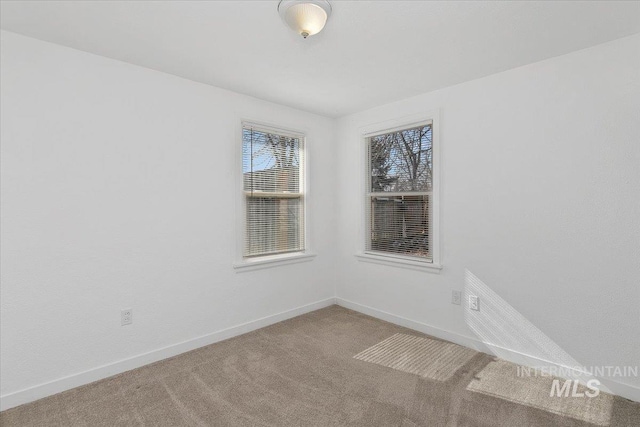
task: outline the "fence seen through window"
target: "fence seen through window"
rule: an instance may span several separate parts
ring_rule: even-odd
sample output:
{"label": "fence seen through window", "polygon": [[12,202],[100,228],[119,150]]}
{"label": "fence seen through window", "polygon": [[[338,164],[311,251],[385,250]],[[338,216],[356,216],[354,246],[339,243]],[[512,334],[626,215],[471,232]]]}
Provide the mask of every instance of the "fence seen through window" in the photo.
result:
{"label": "fence seen through window", "polygon": [[368,251],[415,257],[432,261],[431,211],[433,204],[433,160],[432,143],[433,139],[432,124],[421,126],[368,137],[368,171],[367,213],[368,233],[366,247]]}
{"label": "fence seen through window", "polygon": [[245,210],[246,218],[244,252],[244,257],[251,257],[300,251],[304,250],[304,199],[302,181],[303,137],[278,133],[250,126],[243,126],[243,186],[245,198]]}

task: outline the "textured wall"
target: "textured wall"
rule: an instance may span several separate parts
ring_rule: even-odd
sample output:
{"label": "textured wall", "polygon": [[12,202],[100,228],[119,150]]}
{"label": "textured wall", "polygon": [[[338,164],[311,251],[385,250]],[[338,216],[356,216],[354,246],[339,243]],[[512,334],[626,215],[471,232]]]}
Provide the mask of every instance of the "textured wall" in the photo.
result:
{"label": "textured wall", "polygon": [[[324,166],[332,162],[333,120],[268,103],[162,73],[2,31],[2,224],[1,391],[3,395],[334,296],[327,282],[331,275],[333,237],[325,232],[333,228],[333,172]],[[236,239],[237,201],[242,199],[235,182],[240,173],[240,117],[306,131],[309,166],[309,230],[314,251],[319,254],[313,261],[263,270],[236,273],[234,269]],[[120,308],[134,308],[133,326],[120,327]]]}
{"label": "textured wall", "polygon": [[[586,365],[637,365],[640,358],[640,166],[640,34],[595,47],[351,115],[338,120],[339,174],[340,275],[336,293],[340,298],[462,335],[556,362]],[[362,176],[358,133],[362,126],[436,109],[440,109],[442,258],[445,267],[439,275],[360,262],[353,255],[362,249],[357,223],[365,196],[354,197],[361,189]],[[481,313],[472,313],[450,303],[452,289],[481,295]],[[639,377],[618,380],[639,387]]]}
{"label": "textured wall", "polygon": [[[333,296],[527,354],[587,365],[634,365],[640,358],[640,287],[640,185],[639,102],[640,36],[635,36],[352,115],[335,121],[137,67],[2,31],[2,180],[1,395],[6,395]],[[362,195],[358,128],[367,125],[439,108],[442,173],[442,244],[444,269],[438,274],[359,262]],[[314,251],[320,254],[313,261],[270,269],[234,273],[238,193],[234,183],[239,167],[239,121],[240,117],[307,131],[309,158],[309,227]],[[483,310],[475,316],[449,303],[453,288],[481,294]],[[128,306],[134,308],[134,325],[121,328],[119,310]],[[638,379],[622,380],[640,387]]]}

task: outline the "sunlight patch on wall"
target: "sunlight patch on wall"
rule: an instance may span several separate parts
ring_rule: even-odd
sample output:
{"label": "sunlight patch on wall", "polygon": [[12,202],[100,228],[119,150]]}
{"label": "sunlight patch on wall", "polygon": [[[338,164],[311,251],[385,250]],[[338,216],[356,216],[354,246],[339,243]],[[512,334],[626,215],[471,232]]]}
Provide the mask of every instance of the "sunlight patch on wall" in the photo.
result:
{"label": "sunlight patch on wall", "polygon": [[[469,389],[568,416],[576,418],[575,413],[581,411],[580,407],[588,408],[592,406],[596,412],[601,412],[603,418],[595,417],[600,425],[608,425],[608,417],[610,417],[612,397],[605,393],[600,393],[600,397],[572,397],[568,398],[586,402],[572,404],[554,401],[563,399],[557,396],[551,398],[551,388],[553,381],[554,372],[561,372],[558,376],[579,382],[582,386],[596,379],[599,391],[610,393],[610,390],[600,384],[591,372],[576,360],[471,272],[467,269],[465,273],[464,301],[468,301],[470,296],[478,296],[480,301],[480,310],[476,311],[465,308],[464,312],[465,322],[482,342],[490,345],[490,351],[499,358],[509,360],[509,368],[499,365],[502,369],[497,369],[495,363],[489,364],[480,380],[475,380],[469,385]],[[532,358],[537,359],[534,373],[524,376],[514,363],[525,366],[532,366]],[[502,389],[513,382],[513,389],[509,393]],[[526,393],[530,388],[534,393],[527,399]],[[521,399],[516,398],[520,389],[524,395]],[[545,388],[548,401],[541,397]],[[587,402],[599,398],[597,402]]]}

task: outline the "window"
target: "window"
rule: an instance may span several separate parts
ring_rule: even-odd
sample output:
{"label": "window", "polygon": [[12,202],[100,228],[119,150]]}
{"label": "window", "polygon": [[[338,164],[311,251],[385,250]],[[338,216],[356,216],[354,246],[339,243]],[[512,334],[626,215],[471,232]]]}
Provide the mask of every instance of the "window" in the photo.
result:
{"label": "window", "polygon": [[367,150],[367,189],[365,205],[366,229],[365,253],[400,258],[425,263],[433,263],[437,259],[436,240],[434,236],[434,188],[433,121],[427,121],[401,128],[372,133],[366,136]]}
{"label": "window", "polygon": [[305,251],[304,219],[303,166],[304,136],[283,131],[256,126],[244,123],[242,133],[243,188],[245,205],[245,230],[243,254],[244,258],[299,252]]}

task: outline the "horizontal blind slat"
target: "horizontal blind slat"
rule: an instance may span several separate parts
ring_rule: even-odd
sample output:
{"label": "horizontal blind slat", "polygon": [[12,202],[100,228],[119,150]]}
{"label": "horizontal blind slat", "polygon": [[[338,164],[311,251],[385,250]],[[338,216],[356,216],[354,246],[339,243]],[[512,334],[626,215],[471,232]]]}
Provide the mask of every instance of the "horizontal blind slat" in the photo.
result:
{"label": "horizontal blind slat", "polygon": [[432,217],[431,212],[433,207],[432,148],[432,125],[428,124],[418,127],[372,136],[367,139],[368,175],[368,186],[366,206],[366,213],[368,233],[366,243],[366,250],[396,255],[415,257],[432,260]]}
{"label": "horizontal blind slat", "polygon": [[243,183],[246,211],[246,227],[244,247],[244,256],[249,257],[300,251],[304,250],[304,201],[302,191],[302,147],[303,141],[301,137],[274,133],[245,126],[243,130]]}

